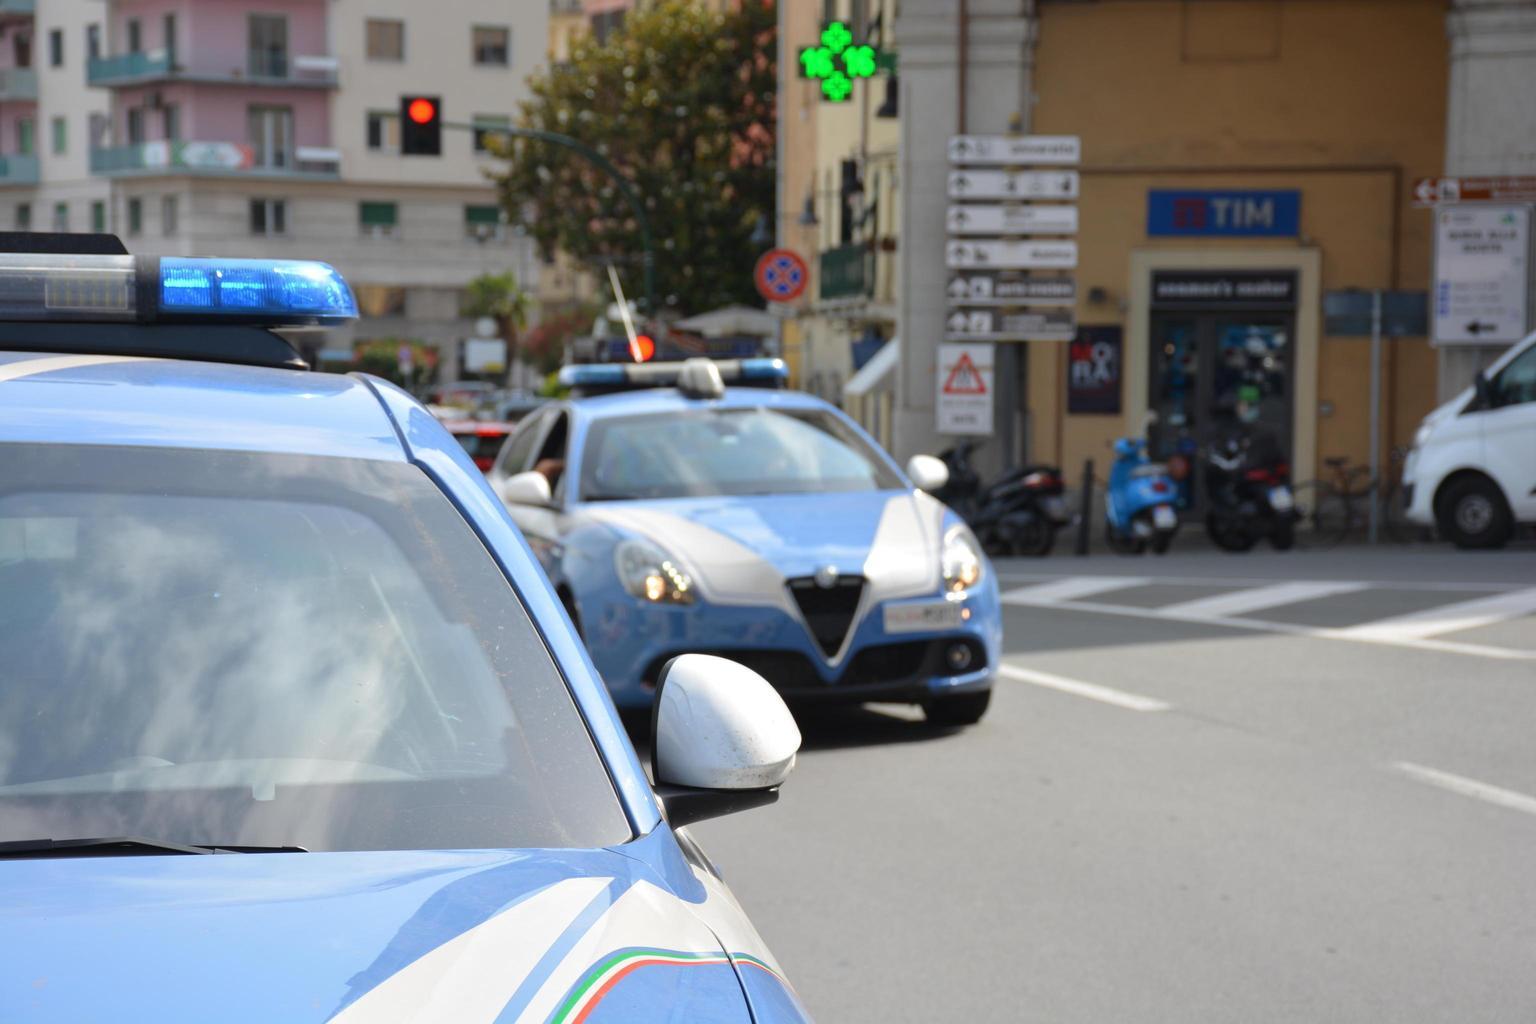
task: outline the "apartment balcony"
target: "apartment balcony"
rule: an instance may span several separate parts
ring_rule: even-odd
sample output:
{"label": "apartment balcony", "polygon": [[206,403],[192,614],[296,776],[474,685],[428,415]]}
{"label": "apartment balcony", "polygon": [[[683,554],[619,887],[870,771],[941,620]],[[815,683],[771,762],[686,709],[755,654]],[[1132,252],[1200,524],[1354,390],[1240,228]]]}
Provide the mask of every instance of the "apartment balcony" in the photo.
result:
{"label": "apartment balcony", "polygon": [[133,145],[92,149],[90,161],[91,173],[111,177],[181,175],[267,179],[334,180],[340,175],[340,152],[334,149],[318,147],[299,147],[274,159],[260,159],[251,145],[224,141],[153,141]]}
{"label": "apartment balcony", "polygon": [[272,86],[288,88],[332,89],[336,87],[339,63],[335,57],[327,55],[293,55],[271,51],[252,51],[243,66],[227,67],[190,65],[162,50],[127,54],[93,59],[88,63],[87,78],[91,86],[114,88],[176,82],[228,85]]}
{"label": "apartment balcony", "polygon": [[36,102],[38,95],[37,74],[34,68],[13,67],[0,69],[0,102]]}
{"label": "apartment balcony", "polygon": [[0,186],[33,186],[39,182],[39,161],[36,155],[9,155],[0,157]]}
{"label": "apartment balcony", "polygon": [[35,0],[0,0],[0,22],[8,22],[17,20],[34,18],[36,4]]}

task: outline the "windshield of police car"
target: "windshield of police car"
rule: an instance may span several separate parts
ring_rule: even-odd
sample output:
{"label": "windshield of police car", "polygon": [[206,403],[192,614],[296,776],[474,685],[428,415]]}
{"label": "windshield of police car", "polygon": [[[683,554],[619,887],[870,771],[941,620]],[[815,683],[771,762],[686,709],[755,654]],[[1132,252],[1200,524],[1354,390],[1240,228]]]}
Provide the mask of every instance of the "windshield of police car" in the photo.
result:
{"label": "windshield of police car", "polygon": [[681,413],[601,418],[588,429],[581,469],[581,499],[589,501],[899,489],[902,481],[880,456],[851,429],[831,415],[813,410],[779,410],[767,408],[704,409]]}
{"label": "windshield of police car", "polygon": [[460,515],[418,468],[402,463],[229,452],[6,444],[0,452],[0,841],[136,836],[191,845],[305,848],[311,850],[600,846],[629,838],[615,791],[564,682],[512,587]]}

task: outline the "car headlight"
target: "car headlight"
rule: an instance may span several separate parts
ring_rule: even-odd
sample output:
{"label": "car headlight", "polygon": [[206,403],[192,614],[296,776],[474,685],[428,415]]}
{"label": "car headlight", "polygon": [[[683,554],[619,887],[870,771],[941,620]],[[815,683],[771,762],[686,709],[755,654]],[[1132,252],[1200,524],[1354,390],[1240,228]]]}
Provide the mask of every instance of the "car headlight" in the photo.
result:
{"label": "car headlight", "polygon": [[1427,443],[1432,433],[1432,424],[1426,421],[1420,425],[1415,434],[1412,443],[1414,448],[1423,448]]}
{"label": "car headlight", "polygon": [[628,539],[619,543],[615,550],[615,568],[619,579],[626,590],[632,595],[653,603],[691,604],[693,597],[693,582],[680,566],[656,545],[641,539]]}
{"label": "car headlight", "polygon": [[952,592],[960,592],[971,588],[981,581],[984,571],[984,561],[979,544],[970,530],[964,526],[958,526],[949,530],[944,537],[941,559],[942,572],[945,588]]}

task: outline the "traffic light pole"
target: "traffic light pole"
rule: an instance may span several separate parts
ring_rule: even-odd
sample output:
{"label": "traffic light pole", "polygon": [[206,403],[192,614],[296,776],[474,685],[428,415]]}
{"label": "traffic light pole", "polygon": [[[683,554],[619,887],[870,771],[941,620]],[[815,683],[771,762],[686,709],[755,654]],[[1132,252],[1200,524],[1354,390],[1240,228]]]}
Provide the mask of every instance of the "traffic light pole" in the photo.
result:
{"label": "traffic light pole", "polygon": [[637,194],[628,180],[606,157],[575,138],[559,133],[540,130],[511,127],[477,125],[444,121],[441,126],[446,129],[477,131],[504,136],[534,139],[570,149],[610,176],[634,213],[641,236],[643,252],[642,257],[643,284],[645,297],[645,312],[652,316],[656,311],[654,277],[655,263],[653,241],[650,223]]}

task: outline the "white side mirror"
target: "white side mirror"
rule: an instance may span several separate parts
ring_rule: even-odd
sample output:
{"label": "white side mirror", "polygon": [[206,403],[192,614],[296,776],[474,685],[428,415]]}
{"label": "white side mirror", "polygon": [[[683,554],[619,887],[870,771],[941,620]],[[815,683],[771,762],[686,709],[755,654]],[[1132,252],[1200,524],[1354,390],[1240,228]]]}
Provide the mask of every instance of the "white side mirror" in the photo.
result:
{"label": "white side mirror", "polygon": [[917,488],[924,491],[933,492],[945,486],[949,479],[949,469],[943,461],[933,456],[920,454],[912,456],[907,465],[907,474]]}
{"label": "white side mirror", "polygon": [[666,665],[658,682],[652,740],[652,768],[659,795],[674,826],[774,801],[779,787],[794,766],[802,735],[781,697],[761,675],[733,661],[713,656],[690,654],[678,657]]}
{"label": "white side mirror", "polygon": [[499,487],[499,494],[505,502],[516,504],[546,505],[550,503],[552,494],[548,478],[542,473],[535,471],[529,471],[516,474],[503,480]]}

